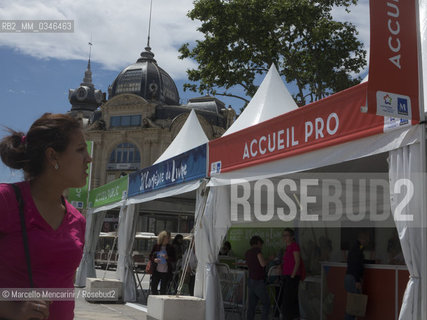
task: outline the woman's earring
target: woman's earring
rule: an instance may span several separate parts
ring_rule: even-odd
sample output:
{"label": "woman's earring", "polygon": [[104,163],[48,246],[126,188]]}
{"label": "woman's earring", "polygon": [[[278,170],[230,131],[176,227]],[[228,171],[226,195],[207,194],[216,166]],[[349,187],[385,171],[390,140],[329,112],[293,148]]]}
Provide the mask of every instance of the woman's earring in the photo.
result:
{"label": "woman's earring", "polygon": [[55,170],[58,170],[59,168],[59,166],[57,162],[54,167]]}

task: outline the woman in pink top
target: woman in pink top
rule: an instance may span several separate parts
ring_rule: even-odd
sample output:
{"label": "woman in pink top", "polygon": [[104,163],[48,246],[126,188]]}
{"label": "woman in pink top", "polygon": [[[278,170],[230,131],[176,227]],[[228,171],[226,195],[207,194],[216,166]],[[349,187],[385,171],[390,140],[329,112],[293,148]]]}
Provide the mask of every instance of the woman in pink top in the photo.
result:
{"label": "woman in pink top", "polygon": [[[63,192],[70,187],[81,187],[85,185],[88,165],[92,160],[88,153],[84,136],[79,122],[66,115],[47,113],[34,122],[27,134],[10,130],[10,135],[3,138],[0,144],[0,155],[3,162],[12,169],[24,169],[25,181],[17,184],[20,190],[24,204],[25,222],[27,232],[33,282],[35,288],[58,288],[67,299],[56,301],[40,300],[24,301],[0,301],[0,319],[73,319],[74,313],[73,285],[75,272],[81,259],[84,244],[85,218],[63,198]],[[14,191],[10,185],[0,183],[0,288],[29,288],[30,284],[20,222],[19,208]]]}
{"label": "woman in pink top", "polygon": [[299,315],[298,290],[299,282],[301,278],[301,266],[302,264],[299,245],[295,241],[294,231],[290,228],[286,228],[283,233],[283,237],[286,245],[286,250],[283,257],[282,266],[282,274],[284,279],[282,286],[282,313],[285,320],[289,320],[298,319]]}

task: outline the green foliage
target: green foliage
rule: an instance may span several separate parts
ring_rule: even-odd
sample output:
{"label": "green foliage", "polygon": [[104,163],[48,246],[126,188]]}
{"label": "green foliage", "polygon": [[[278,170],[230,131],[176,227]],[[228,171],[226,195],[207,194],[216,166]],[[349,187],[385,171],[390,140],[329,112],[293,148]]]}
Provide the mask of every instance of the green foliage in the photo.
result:
{"label": "green foliage", "polygon": [[332,20],[331,9],[336,6],[343,6],[347,9],[352,4],[356,4],[357,0],[323,0],[319,1],[305,0],[195,0],[193,9],[187,14],[192,20],[201,20],[200,31],[205,37],[191,46],[187,42],[179,50],[181,59],[190,58],[197,62],[199,68],[187,70],[189,80],[194,83],[184,84],[184,89],[210,94],[237,97],[248,103],[247,99],[232,94],[232,89],[236,86],[241,86],[247,96],[253,96],[257,89],[254,82],[256,75],[265,73],[273,62],[278,68],[279,73],[285,77],[287,82],[296,81],[298,92],[295,97],[301,106],[358,83],[361,79],[353,79],[351,74],[360,72],[366,64],[365,58],[366,54],[361,42],[357,40],[357,31],[354,25]]}

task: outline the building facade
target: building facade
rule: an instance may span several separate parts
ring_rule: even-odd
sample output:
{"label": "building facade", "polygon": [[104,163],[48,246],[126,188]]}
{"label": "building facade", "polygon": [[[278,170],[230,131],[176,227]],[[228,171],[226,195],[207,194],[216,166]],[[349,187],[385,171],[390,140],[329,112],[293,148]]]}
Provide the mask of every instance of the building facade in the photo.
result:
{"label": "building facade", "polygon": [[[235,113],[231,107],[226,108],[223,102],[213,97],[207,96],[190,99],[187,104],[180,104],[179,94],[174,81],[157,63],[151,48],[147,47],[138,60],[121,71],[108,90],[108,100],[103,92],[96,89],[92,83],[92,74],[89,61],[81,87],[69,91],[69,100],[72,106],[70,114],[75,117],[81,119],[85,127],[87,139],[94,142],[91,184],[91,189],[98,187],[129,173],[152,165],[174,139],[187,119],[192,108],[195,110],[200,123],[206,135],[210,140],[221,136],[234,121]],[[188,221],[191,210],[191,201],[182,199],[173,201],[176,213],[164,215],[159,211],[167,212],[167,210],[154,210],[146,209],[146,217],[141,220],[138,231],[154,232],[167,228],[173,232],[181,232],[179,227],[181,223],[191,225]],[[158,209],[162,205],[154,205]],[[171,219],[176,221],[173,225]]]}

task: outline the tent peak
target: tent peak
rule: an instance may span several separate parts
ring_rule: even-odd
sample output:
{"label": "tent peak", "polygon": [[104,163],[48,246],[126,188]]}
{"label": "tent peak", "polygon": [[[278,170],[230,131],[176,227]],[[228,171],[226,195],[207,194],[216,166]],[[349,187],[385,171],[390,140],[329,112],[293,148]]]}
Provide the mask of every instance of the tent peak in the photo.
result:
{"label": "tent peak", "polygon": [[209,141],[197,117],[195,110],[191,108],[189,115],[181,129],[177,135],[168,147],[163,153],[153,164],[156,164],[163,161],[185,152],[189,150],[197,147]]}
{"label": "tent peak", "polygon": [[249,103],[229,129],[225,132],[223,136],[236,132],[291,111],[298,109],[298,107],[287,89],[276,68],[273,62],[271,66],[259,88]]}

